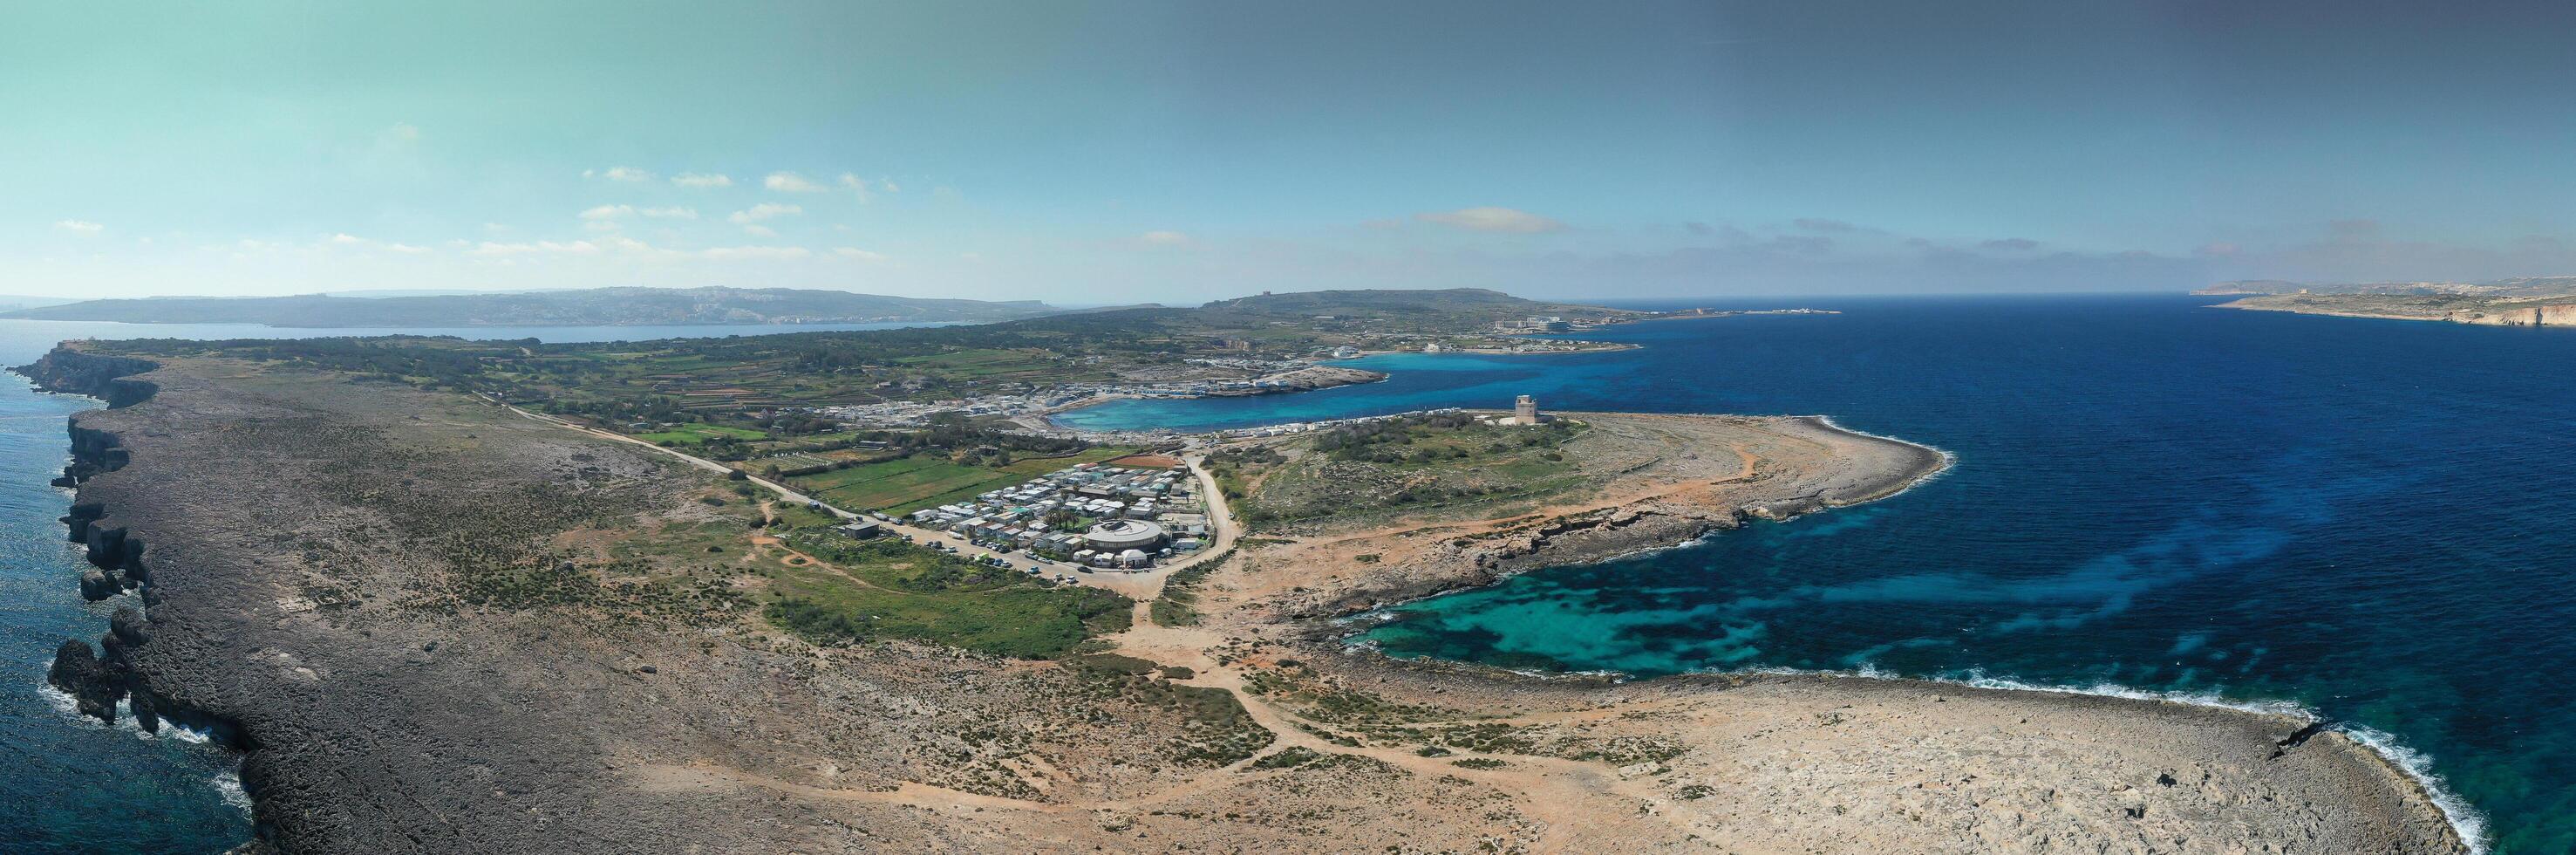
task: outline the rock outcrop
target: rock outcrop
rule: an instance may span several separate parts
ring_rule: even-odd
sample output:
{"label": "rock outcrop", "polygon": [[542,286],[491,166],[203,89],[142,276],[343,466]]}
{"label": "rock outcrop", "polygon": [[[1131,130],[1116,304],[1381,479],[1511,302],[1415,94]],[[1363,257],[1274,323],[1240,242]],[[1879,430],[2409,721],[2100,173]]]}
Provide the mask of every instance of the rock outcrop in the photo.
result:
{"label": "rock outcrop", "polygon": [[134,378],[158,367],[157,363],[140,358],[91,354],[71,346],[58,346],[33,363],[11,369],[34,381],[40,388],[54,392],[86,395],[99,398],[112,408],[124,407],[149,399],[158,389],[153,382]]}
{"label": "rock outcrop", "polygon": [[87,642],[73,639],[62,642],[47,674],[48,684],[72,696],[80,713],[112,724],[116,719],[116,704],[125,694],[126,675],[101,659]]}

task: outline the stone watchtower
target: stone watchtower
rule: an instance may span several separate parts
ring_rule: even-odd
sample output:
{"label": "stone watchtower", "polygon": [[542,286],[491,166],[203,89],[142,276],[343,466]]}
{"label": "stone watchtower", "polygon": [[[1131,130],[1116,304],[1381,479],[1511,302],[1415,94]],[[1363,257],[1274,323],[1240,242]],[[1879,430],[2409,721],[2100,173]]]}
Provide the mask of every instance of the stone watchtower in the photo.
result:
{"label": "stone watchtower", "polygon": [[1535,425],[1539,423],[1539,417],[1537,405],[1535,399],[1529,395],[1521,395],[1516,398],[1514,409],[1514,420],[1516,424],[1525,425]]}

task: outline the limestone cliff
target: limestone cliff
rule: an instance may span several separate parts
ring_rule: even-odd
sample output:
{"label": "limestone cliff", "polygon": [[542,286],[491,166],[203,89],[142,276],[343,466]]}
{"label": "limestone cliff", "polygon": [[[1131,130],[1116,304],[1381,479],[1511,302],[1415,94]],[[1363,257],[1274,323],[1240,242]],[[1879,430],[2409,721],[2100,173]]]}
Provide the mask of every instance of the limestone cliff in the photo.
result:
{"label": "limestone cliff", "polygon": [[2521,305],[2462,310],[2450,312],[2446,319],[2453,322],[2483,325],[2516,326],[2576,326],[2576,303],[2569,304]]}

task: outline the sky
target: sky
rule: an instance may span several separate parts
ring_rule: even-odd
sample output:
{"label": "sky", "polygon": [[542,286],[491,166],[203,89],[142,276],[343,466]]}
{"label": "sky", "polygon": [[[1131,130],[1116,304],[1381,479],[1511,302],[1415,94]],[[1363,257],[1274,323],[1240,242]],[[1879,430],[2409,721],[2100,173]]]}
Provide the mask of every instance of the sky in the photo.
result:
{"label": "sky", "polygon": [[2576,59],[2568,4],[2206,3],[1570,3],[1432,2],[628,3],[13,3],[0,36],[0,294],[85,297],[416,289],[498,290],[616,285],[806,287],[918,296],[1189,304],[1264,290],[1473,286],[1573,298],[1955,292],[2182,291],[2225,279],[2470,280],[2576,272]]}

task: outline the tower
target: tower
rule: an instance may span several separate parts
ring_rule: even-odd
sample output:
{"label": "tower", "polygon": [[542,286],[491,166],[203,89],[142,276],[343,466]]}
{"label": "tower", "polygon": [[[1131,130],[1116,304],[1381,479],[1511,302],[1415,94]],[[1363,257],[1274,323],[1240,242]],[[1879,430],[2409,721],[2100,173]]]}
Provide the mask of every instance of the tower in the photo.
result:
{"label": "tower", "polygon": [[1514,420],[1516,424],[1529,425],[1535,425],[1539,423],[1539,415],[1535,399],[1529,395],[1521,395],[1516,398],[1514,410]]}

